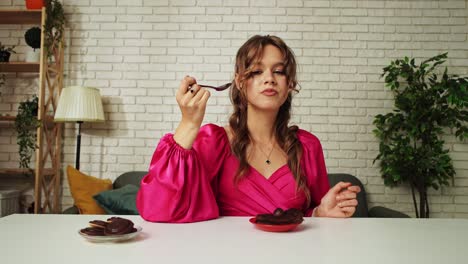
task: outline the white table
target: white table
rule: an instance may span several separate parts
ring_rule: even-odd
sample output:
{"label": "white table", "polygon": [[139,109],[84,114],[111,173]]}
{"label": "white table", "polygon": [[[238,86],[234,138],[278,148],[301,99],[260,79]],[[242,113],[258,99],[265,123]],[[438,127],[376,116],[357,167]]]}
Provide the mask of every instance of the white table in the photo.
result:
{"label": "white table", "polygon": [[218,264],[231,263],[280,263],[284,264],[309,263],[319,264],[328,263],[340,264],[363,263],[468,263],[468,220],[456,219],[378,219],[372,218],[346,219],[307,218],[297,231],[285,233],[271,233],[258,230],[248,221],[249,217],[225,217],[215,220],[189,224],[167,224],[146,222],[138,216],[124,216],[143,228],[142,232],[135,240],[118,243],[90,243],[78,234],[78,230],[86,226],[88,221],[98,219],[106,220],[107,216],[89,215],[16,215],[0,218],[0,263],[8,264],[21,263],[45,263],[49,264],[62,263],[107,263],[111,264],[126,263],[138,264],[143,263],[214,263]]}

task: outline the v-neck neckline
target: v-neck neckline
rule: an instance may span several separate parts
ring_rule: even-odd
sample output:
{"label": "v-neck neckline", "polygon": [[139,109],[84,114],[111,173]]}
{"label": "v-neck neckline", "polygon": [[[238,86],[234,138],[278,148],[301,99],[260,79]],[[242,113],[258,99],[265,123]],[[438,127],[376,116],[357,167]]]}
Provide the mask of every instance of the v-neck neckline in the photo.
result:
{"label": "v-neck neckline", "polygon": [[[286,163],[273,172],[268,178],[266,177],[262,174],[255,168],[249,164],[248,165],[249,168],[256,174],[260,176],[266,180],[271,182],[272,181],[277,178],[278,178],[278,175],[281,176],[280,172],[284,170],[285,168],[289,168],[287,164],[288,163]],[[225,128],[220,126],[221,129],[223,130],[225,138],[227,141],[230,148],[231,154],[232,155],[234,156],[227,132]],[[235,158],[238,160],[236,156]]]}
{"label": "v-neck neckline", "polygon": [[282,175],[285,175],[282,172],[289,168],[287,164],[284,164],[272,173],[268,178],[262,174],[255,168],[253,166],[249,165],[249,167],[256,175],[260,176],[266,180],[270,182],[272,182]]}

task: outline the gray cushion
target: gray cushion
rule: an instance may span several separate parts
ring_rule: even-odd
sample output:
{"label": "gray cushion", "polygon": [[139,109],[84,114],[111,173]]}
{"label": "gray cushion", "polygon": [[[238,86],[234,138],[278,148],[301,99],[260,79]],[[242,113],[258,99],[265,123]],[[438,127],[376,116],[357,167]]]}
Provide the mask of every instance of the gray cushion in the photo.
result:
{"label": "gray cushion", "polygon": [[127,172],[122,174],[114,181],[113,185],[113,189],[117,189],[122,187],[128,184],[132,184],[138,187],[140,186],[141,179],[149,172],[145,171],[130,171],[132,172]]}

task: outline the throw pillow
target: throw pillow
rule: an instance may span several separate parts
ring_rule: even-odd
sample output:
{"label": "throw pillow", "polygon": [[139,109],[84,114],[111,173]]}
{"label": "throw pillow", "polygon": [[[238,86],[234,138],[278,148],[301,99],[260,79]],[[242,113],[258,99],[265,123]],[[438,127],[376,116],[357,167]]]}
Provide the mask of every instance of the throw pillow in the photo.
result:
{"label": "throw pillow", "polygon": [[105,212],[96,202],[92,196],[104,191],[112,189],[112,181],[108,179],[101,179],[91,176],[87,175],[83,173],[71,166],[67,166],[67,173],[70,190],[72,197],[73,197],[75,206],[78,207],[80,214],[105,214]]}
{"label": "throw pillow", "polygon": [[138,191],[138,187],[132,184],[127,184],[120,188],[112,190],[102,192],[94,196],[93,197],[101,207],[105,210],[107,214],[126,215],[139,215],[138,211],[136,207],[136,196]]}

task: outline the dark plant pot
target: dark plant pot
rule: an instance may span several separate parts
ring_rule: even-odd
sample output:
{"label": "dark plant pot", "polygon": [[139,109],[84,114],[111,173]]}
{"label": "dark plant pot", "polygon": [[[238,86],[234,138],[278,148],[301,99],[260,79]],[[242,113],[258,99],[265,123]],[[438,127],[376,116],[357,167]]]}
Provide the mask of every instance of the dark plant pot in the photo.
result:
{"label": "dark plant pot", "polygon": [[0,62],[9,62],[10,57],[11,53],[9,52],[4,51],[0,51]]}
{"label": "dark plant pot", "polygon": [[42,0],[26,0],[26,8],[29,9],[41,9],[44,5],[44,1]]}
{"label": "dark plant pot", "polygon": [[32,116],[36,117],[38,114],[38,99],[39,98],[35,97],[34,98],[29,101],[28,101],[25,103],[30,110],[32,114]]}
{"label": "dark plant pot", "polygon": [[33,116],[37,117],[38,115],[38,105],[36,104],[33,109],[32,112]]}

